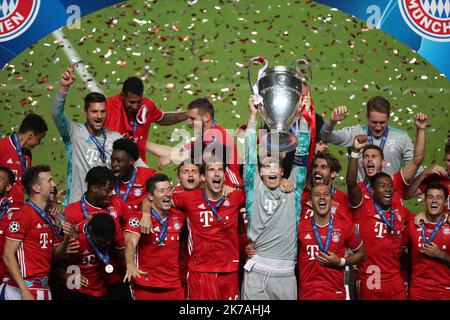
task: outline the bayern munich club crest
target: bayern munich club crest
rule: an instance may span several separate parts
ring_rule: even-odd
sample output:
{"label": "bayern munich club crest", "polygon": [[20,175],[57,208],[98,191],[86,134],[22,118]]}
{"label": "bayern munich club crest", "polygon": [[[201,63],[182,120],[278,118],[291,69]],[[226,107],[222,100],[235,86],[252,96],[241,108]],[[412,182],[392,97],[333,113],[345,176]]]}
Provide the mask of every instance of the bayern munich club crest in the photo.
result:
{"label": "bayern munich club crest", "polygon": [[11,40],[17,37],[27,30],[33,23],[38,13],[41,0],[0,0],[0,42],[3,42]]}
{"label": "bayern munich club crest", "polygon": [[450,0],[398,0],[400,11],[405,21],[412,30],[419,35],[429,40],[440,42],[450,42]]}

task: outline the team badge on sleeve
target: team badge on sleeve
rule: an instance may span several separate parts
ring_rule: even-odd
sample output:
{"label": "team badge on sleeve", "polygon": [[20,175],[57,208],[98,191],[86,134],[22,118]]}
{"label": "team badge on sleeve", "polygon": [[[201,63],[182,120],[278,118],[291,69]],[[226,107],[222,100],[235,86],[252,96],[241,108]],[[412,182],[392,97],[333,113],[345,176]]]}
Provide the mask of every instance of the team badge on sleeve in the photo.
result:
{"label": "team badge on sleeve", "polygon": [[139,219],[135,218],[131,218],[129,221],[129,225],[134,228],[138,228],[140,226],[140,222]]}
{"label": "team badge on sleeve", "polygon": [[14,221],[10,223],[8,228],[10,232],[13,232],[14,233],[19,231],[20,227],[19,223],[15,221]]}

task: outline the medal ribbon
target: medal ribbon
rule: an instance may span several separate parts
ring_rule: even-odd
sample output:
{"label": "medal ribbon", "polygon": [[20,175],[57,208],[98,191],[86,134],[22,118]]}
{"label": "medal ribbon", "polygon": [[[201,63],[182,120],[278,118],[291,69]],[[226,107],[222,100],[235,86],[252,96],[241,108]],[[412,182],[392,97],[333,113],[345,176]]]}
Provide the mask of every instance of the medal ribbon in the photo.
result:
{"label": "medal ribbon", "polygon": [[333,230],[334,224],[334,220],[332,216],[330,216],[330,221],[329,221],[327,233],[325,245],[323,243],[314,218],[311,219],[311,223],[316,241],[319,247],[320,251],[324,252],[328,252],[330,246],[331,240],[331,235]]}
{"label": "medal ribbon", "polygon": [[132,173],[123,197],[121,197],[120,186],[121,183],[118,179],[116,182],[115,191],[117,196],[118,196],[122,198],[122,199],[125,203],[127,201],[132,188],[135,182],[137,174],[137,171],[134,167]]}
{"label": "medal ribbon", "polygon": [[[381,138],[380,146],[379,146],[382,151],[384,150],[384,148],[388,133],[388,126],[384,132]],[[373,139],[372,133],[369,127],[367,133],[369,140],[369,144],[374,144]]]}
{"label": "medal ribbon", "polygon": [[87,129],[89,134],[89,138],[93,141],[97,148],[100,154],[100,158],[103,163],[106,163],[106,155],[105,144],[107,139],[106,134],[103,128],[101,129],[101,133],[104,139],[104,140],[103,144],[100,144],[100,143],[96,137],[88,130],[87,124],[85,124],[86,128]]}
{"label": "medal ribbon", "polygon": [[110,257],[108,253],[106,252],[101,252],[96,246],[92,238],[92,234],[90,232],[89,227],[88,229],[89,222],[88,222],[84,224],[83,230],[86,236],[87,240],[89,244],[93,250],[96,256],[102,261],[105,266],[109,265],[110,259]]}
{"label": "medal ribbon", "polygon": [[17,133],[13,133],[11,136],[11,139],[14,146],[16,150],[18,157],[20,161],[23,172],[27,167],[27,165],[26,160],[23,154],[22,148],[19,141],[18,135]]}
{"label": "medal ribbon", "polygon": [[441,229],[447,218],[446,215],[443,215],[440,219],[438,223],[434,228],[429,238],[427,240],[426,235],[426,227],[424,224],[422,227],[422,241],[423,243],[428,245],[433,241],[440,229]]}
{"label": "medal ribbon", "polygon": [[5,198],[0,202],[0,207],[4,209],[0,212],[0,221],[3,217],[8,211],[10,207],[11,203],[9,199]]}
{"label": "medal ribbon", "polygon": [[169,217],[168,215],[165,221],[162,220],[157,211],[152,208],[151,211],[151,215],[159,222],[161,226],[161,230],[159,238],[159,244],[161,245],[163,244],[167,234],[169,221]]}
{"label": "medal ribbon", "polygon": [[27,202],[40,217],[44,220],[46,224],[50,227],[53,234],[58,237],[60,236],[58,227],[53,223],[46,213],[33,202],[34,201],[28,200]]}
{"label": "medal ribbon", "polygon": [[374,198],[371,188],[369,184],[366,179],[365,183],[366,187],[375,207],[377,213],[385,224],[391,229],[393,234],[399,234],[395,229],[394,220],[395,222],[395,216],[394,212],[392,208],[388,209],[390,210],[390,221],[389,221],[381,208]]}
{"label": "medal ribbon", "polygon": [[[81,206],[83,215],[86,220],[89,216],[89,214],[87,208],[85,195],[84,194],[81,200]],[[110,212],[108,207],[105,209],[107,214],[110,215]]]}
{"label": "medal ribbon", "polygon": [[206,193],[203,190],[202,194],[205,201],[216,217],[219,222],[222,222],[222,219],[217,210],[218,210],[220,206],[224,203],[225,199],[225,198],[222,197],[215,206],[212,205],[207,197]]}

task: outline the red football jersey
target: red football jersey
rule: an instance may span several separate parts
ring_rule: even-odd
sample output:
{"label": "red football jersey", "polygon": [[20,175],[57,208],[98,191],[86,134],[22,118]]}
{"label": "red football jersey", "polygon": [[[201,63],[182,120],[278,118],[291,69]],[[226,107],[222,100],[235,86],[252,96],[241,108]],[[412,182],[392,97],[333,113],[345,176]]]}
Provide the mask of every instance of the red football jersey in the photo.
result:
{"label": "red football jersey", "polygon": [[[10,223],[13,219],[14,212],[15,213],[19,209],[11,209],[13,208],[13,204],[11,204],[9,209],[3,216],[0,220],[0,252],[3,253],[6,231],[7,230]],[[2,279],[9,276],[5,265],[2,258],[1,260],[0,258],[0,279]],[[3,212],[4,207],[0,206],[0,213]],[[0,203],[4,200],[2,199],[4,198],[0,199]],[[10,198],[10,201],[12,201],[12,198]]]}
{"label": "red football jersey", "polygon": [[[218,124],[216,124],[211,128],[205,131],[203,135],[203,144],[208,145],[216,141],[217,141],[221,144],[226,146],[228,154],[227,153],[226,158],[231,157],[231,162],[226,165],[230,169],[229,173],[233,173],[233,175],[228,174],[228,181],[226,180],[227,184],[231,183],[238,186],[236,183],[243,185],[242,178],[240,178],[240,165],[238,162],[238,156],[237,147],[234,141],[232,136],[228,134],[226,130]],[[192,150],[196,142],[197,141],[193,141],[183,146],[187,150]]]}
{"label": "red football jersey", "polygon": [[[59,243],[59,239],[53,233],[51,229],[47,224],[30,205],[26,204],[13,215],[6,232],[6,239],[22,242],[17,251],[17,257],[22,277],[25,281],[42,280],[50,275],[51,262],[54,246]],[[13,280],[9,280],[9,284],[13,286],[17,286]]]}
{"label": "red football jersey", "polygon": [[[10,137],[0,138],[0,165],[5,166],[12,170],[14,174],[16,179],[15,183],[9,193],[14,200],[14,208],[20,208],[24,203],[24,198],[25,192],[21,182],[21,178],[23,174],[22,166],[16,150]],[[25,151],[23,154],[25,158],[27,168],[31,166],[32,164],[31,154],[26,156]]]}
{"label": "red football jersey", "polygon": [[[353,218],[350,206],[349,205],[349,201],[347,193],[345,193],[335,188],[335,192],[333,196],[332,201],[331,212],[333,216],[336,214],[347,220],[351,223],[353,222]],[[313,211],[312,202],[310,198],[310,190],[305,189],[302,194],[302,207],[301,220],[310,220],[313,216]]]}
{"label": "red football jersey", "polygon": [[[344,268],[333,268],[322,266],[316,261],[316,257],[319,252],[319,246],[315,238],[311,223],[311,219],[300,223],[298,238],[299,244],[298,255],[298,259],[300,274],[300,289],[299,300],[345,300],[346,294],[344,283]],[[340,258],[344,257],[347,249],[357,250],[363,243],[355,231],[354,225],[344,218],[340,216],[335,216],[329,251],[334,253]],[[324,226],[317,225],[320,236],[323,244],[325,244],[328,230],[328,224]]]}
{"label": "red football jersey", "polygon": [[[412,275],[410,285],[410,299],[417,300],[450,300],[450,269],[445,263],[438,259],[430,257],[420,252],[423,244],[422,237],[422,227],[417,227],[412,220],[408,225],[408,231],[411,243],[412,269]],[[445,222],[432,241],[435,244],[448,255],[450,255],[450,225]],[[425,225],[426,231],[426,237],[429,238],[436,224],[430,223]]]}
{"label": "red football jersey", "polygon": [[137,233],[141,236],[138,245],[136,256],[136,264],[139,269],[149,274],[143,275],[139,278],[134,278],[132,281],[141,286],[147,286],[163,288],[177,288],[181,287],[179,268],[179,248],[180,232],[184,223],[184,213],[174,209],[170,209],[168,218],[169,218],[167,234],[163,244],[159,245],[160,234],[162,230],[162,225],[153,216],[151,217],[153,233],[149,234],[141,234],[139,221],[141,220],[142,214],[138,213],[131,214],[125,227],[125,231]]}
{"label": "red football jersey", "polygon": [[[379,275],[380,281],[388,281],[400,275],[400,258],[402,251],[403,240],[402,238],[403,232],[410,218],[407,212],[403,206],[393,202],[392,207],[395,216],[394,225],[396,232],[400,232],[399,236],[392,234],[390,229],[383,221],[376,211],[373,201],[369,196],[363,194],[363,200],[360,206],[354,209],[354,223],[364,244],[367,254],[367,260],[358,266],[359,270],[358,276],[362,279],[366,279],[372,275]],[[390,212],[384,212],[388,220],[390,220]]]}
{"label": "red football jersey", "polygon": [[[85,223],[78,224],[78,233],[79,237],[78,239],[79,247],[78,252],[69,254],[68,259],[69,265],[77,265],[80,269],[80,274],[88,279],[88,286],[77,289],[75,288],[71,290],[96,297],[103,297],[107,292],[105,281],[107,274],[105,271],[105,266],[101,260],[96,255],[88,241],[84,229]],[[122,240],[119,234],[115,233],[115,243],[120,243]],[[115,249],[121,249],[120,247]]]}
{"label": "red football jersey", "polygon": [[[190,271],[207,272],[233,272],[238,270],[239,256],[238,217],[240,209],[245,206],[245,194],[243,190],[239,189],[230,194],[217,211],[223,221],[220,223],[203,197],[203,189],[199,188],[191,191],[173,192],[173,202],[175,207],[185,213],[189,230],[189,244],[190,258],[188,267]],[[211,205],[215,206],[217,201],[210,201]]]}
{"label": "red football jersey", "polygon": [[[126,204],[117,196],[113,195],[111,199],[109,207],[108,207],[110,215],[113,217],[116,224],[115,241],[114,246],[118,248],[124,248],[123,232],[124,218],[130,214],[130,210]],[[81,201],[77,201],[67,206],[64,212],[67,218],[67,223],[77,224],[82,223],[86,220],[82,212]],[[122,260],[115,254],[111,254],[111,264],[113,265],[114,269],[113,273],[106,275],[108,276],[107,283],[109,284],[121,282],[123,278],[122,274],[125,274],[125,267]],[[96,207],[92,205],[86,200],[86,206],[88,214],[90,215],[102,213],[103,214],[108,212],[103,208]]]}
{"label": "red football jersey", "polygon": [[446,204],[444,210],[446,212],[450,212],[450,177],[447,173],[447,176],[442,176],[435,174],[434,174],[424,180],[419,187],[419,190],[423,193],[424,193],[428,184],[433,183],[438,183],[442,185],[447,188],[449,195],[446,201]]}
{"label": "red football jersey", "polygon": [[[137,172],[135,181],[129,193],[129,195],[125,202],[132,212],[141,212],[141,205],[147,194],[146,189],[146,184],[147,180],[153,176],[157,171],[152,168],[136,167]],[[120,182],[120,197],[123,201],[123,198],[130,182]],[[116,188],[114,188],[114,194],[117,195]]]}
{"label": "red football jersey", "polygon": [[[116,195],[113,195],[111,199],[110,203],[108,207],[109,213],[114,219],[114,220],[118,222],[119,226],[123,226],[124,222],[125,216],[129,214],[130,210],[128,206]],[[84,216],[81,205],[81,201],[80,201],[69,204],[64,211],[68,223],[77,224],[84,222],[86,219]],[[98,207],[91,205],[86,199],[86,206],[87,212],[89,216],[94,214],[101,213],[107,213],[107,209]]]}
{"label": "red football jersey", "polygon": [[[109,98],[107,98],[107,113],[105,123],[105,127],[108,127],[114,131],[118,132],[127,138],[133,138],[133,141],[138,144],[139,152],[139,157],[146,163],[146,150],[145,148],[149,133],[151,123],[161,120],[163,116],[163,112],[149,99],[144,97],[142,100],[140,109],[135,119],[130,119],[126,113],[120,98],[120,94]],[[136,121],[136,131],[133,130],[135,121]]]}
{"label": "red football jersey", "polygon": [[[402,201],[404,191],[407,186],[408,186],[405,182],[403,178],[402,171],[400,170],[391,176],[393,181],[393,188],[394,190],[392,200],[392,204],[396,203],[397,206],[403,206],[403,199]],[[367,190],[364,179],[363,181],[359,182],[359,185],[361,189],[362,195],[370,197],[369,191]]]}

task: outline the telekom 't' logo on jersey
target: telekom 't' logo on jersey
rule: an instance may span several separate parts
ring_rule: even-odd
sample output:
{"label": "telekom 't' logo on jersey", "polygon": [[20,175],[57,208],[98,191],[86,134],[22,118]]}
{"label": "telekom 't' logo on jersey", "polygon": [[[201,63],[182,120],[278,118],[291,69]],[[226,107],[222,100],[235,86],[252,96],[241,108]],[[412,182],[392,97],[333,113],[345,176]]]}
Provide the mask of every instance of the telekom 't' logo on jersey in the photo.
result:
{"label": "telekom 't' logo on jersey", "polygon": [[46,233],[41,233],[40,235],[40,239],[39,243],[43,249],[47,248],[47,245],[49,241],[48,240],[48,234]]}
{"label": "telekom 't' logo on jersey", "polygon": [[213,212],[211,211],[201,211],[200,214],[200,222],[202,222],[204,227],[209,227],[213,221]]}
{"label": "telekom 't' logo on jersey", "polygon": [[314,260],[316,255],[318,254],[319,250],[319,246],[317,245],[307,245],[306,250],[309,257],[309,260]]}
{"label": "telekom 't' logo on jersey", "polygon": [[11,40],[17,37],[27,30],[33,23],[38,13],[40,5],[40,0],[0,0],[0,42],[3,42]]}
{"label": "telekom 't' logo on jersey", "polygon": [[374,230],[377,238],[384,238],[384,234],[388,233],[387,232],[387,227],[385,223],[378,221],[375,224]]}

